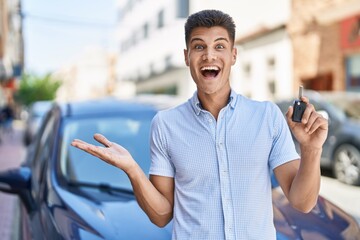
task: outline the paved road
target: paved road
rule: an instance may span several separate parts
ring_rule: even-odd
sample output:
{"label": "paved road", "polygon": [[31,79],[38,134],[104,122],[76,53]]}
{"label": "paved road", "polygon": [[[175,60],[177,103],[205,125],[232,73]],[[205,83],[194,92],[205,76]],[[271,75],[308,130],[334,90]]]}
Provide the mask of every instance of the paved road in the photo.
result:
{"label": "paved road", "polygon": [[[19,166],[24,159],[26,152],[24,147],[21,142],[22,132],[22,127],[21,123],[14,123],[14,131],[11,133],[3,134],[1,137],[2,142],[0,144],[0,171],[13,168]],[[14,217],[15,211],[16,202],[19,199],[14,195],[8,194],[0,192],[0,239],[5,240],[16,239],[17,232],[15,232],[12,230],[17,224]]]}
{"label": "paved road", "polygon": [[[355,217],[360,224],[360,186],[350,186],[339,182],[331,177],[323,176],[321,185],[320,194],[341,208]],[[21,140],[22,134],[22,127],[21,123],[15,124],[14,134],[5,136],[2,143],[0,145],[0,171],[3,170],[12,168],[20,165],[24,158],[26,153],[26,150],[22,144]],[[14,220],[15,207],[17,199],[14,195],[6,194],[0,192],[0,240],[10,240],[15,238],[17,234],[13,229],[16,224]]]}
{"label": "paved road", "polygon": [[360,225],[360,186],[352,186],[344,184],[331,177],[323,176],[321,181],[321,185],[320,194],[332,202],[340,207],[351,215],[355,217]]}

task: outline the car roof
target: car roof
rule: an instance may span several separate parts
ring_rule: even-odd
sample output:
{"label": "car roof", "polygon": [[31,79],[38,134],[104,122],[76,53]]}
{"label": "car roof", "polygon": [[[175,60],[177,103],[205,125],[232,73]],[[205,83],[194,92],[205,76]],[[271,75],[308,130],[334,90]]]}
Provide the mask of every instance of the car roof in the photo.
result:
{"label": "car roof", "polygon": [[137,103],[130,100],[122,100],[114,98],[105,98],[103,99],[99,99],[69,102],[55,103],[55,108],[57,107],[61,109],[61,113],[63,117],[78,117],[92,115],[104,115],[118,113],[125,113],[136,112],[140,111],[144,113],[147,112],[156,112],[158,109],[154,106],[150,104],[144,103]]}

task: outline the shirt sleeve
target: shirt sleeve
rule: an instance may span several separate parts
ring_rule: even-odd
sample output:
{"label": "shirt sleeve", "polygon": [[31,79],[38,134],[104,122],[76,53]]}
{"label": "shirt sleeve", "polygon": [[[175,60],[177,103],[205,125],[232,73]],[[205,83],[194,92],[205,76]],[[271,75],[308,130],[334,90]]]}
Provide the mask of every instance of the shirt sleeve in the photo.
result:
{"label": "shirt sleeve", "polygon": [[163,133],[161,116],[160,111],[154,118],[151,125],[150,147],[151,149],[151,164],[149,174],[170,177],[174,177],[175,171],[173,164],[171,162],[169,155],[165,137]]}
{"label": "shirt sleeve", "polygon": [[272,149],[270,153],[269,160],[269,164],[271,169],[273,170],[277,167],[287,162],[297,159],[299,159],[299,155],[296,150],[295,146],[289,127],[284,116],[281,112],[279,108],[273,103],[273,111],[274,132]]}

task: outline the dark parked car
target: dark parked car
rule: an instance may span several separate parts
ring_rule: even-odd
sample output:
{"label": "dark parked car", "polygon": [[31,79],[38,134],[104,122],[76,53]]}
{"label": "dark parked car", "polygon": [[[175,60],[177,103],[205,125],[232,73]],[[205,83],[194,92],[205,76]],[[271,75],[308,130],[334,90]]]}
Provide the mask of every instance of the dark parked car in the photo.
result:
{"label": "dark parked car", "polygon": [[[40,130],[34,150],[28,157],[26,164],[18,168],[0,173],[0,190],[18,195],[21,200],[21,239],[124,239],[128,240],[137,239],[171,239],[172,222],[164,228],[159,228],[153,225],[137,204],[128,178],[121,170],[109,165],[94,157],[69,145],[72,140],[78,138],[95,143],[92,136],[95,132],[99,132],[128,149],[146,173],[150,164],[149,134],[151,120],[158,110],[157,105],[131,102],[126,102],[112,99],[54,105],[46,117]],[[317,205],[310,214],[302,214],[291,208],[277,185],[276,181],[272,178],[274,189],[273,201],[274,211],[274,218],[278,239],[315,239],[319,237],[323,239],[359,239],[360,233],[359,226],[351,216],[324,199],[320,197]]]}
{"label": "dark parked car", "polygon": [[[342,182],[353,185],[360,185],[360,95],[354,95],[354,97],[332,93],[320,93],[312,91],[306,91],[304,95],[309,97],[311,103],[314,105],[315,109],[325,115],[329,121],[329,129],[328,136],[325,143],[324,143],[321,161],[321,167],[325,169],[331,169],[333,172],[336,178]],[[287,101],[276,102],[284,114],[287,110],[288,106],[292,104],[291,100]]]}

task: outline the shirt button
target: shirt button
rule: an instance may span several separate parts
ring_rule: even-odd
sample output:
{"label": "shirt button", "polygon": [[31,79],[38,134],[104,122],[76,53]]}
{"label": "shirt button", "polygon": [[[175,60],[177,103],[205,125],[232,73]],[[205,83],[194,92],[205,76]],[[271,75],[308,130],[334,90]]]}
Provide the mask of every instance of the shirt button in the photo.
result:
{"label": "shirt button", "polygon": [[208,119],[208,122],[211,123],[212,123],[212,119]]}

